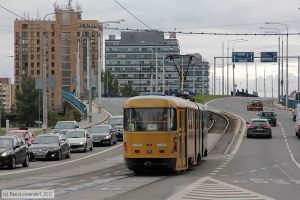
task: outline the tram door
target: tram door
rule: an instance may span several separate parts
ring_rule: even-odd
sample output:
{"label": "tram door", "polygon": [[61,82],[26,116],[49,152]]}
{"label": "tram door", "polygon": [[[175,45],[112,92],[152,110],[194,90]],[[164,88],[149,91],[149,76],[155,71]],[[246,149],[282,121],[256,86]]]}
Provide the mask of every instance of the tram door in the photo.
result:
{"label": "tram door", "polygon": [[180,143],[179,148],[180,164],[181,164],[180,168],[184,168],[188,167],[187,164],[187,129],[186,124],[187,118],[186,120],[187,114],[187,113],[185,109],[182,109],[179,111],[180,115],[180,120],[179,124],[180,132],[179,141]]}

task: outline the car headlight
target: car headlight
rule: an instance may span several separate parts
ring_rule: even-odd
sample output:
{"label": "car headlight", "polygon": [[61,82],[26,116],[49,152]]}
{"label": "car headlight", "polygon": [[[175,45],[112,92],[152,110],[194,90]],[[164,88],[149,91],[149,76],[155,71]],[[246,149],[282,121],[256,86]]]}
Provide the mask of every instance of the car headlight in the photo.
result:
{"label": "car headlight", "polygon": [[80,145],[83,145],[84,144],[83,140],[81,143],[80,141]]}
{"label": "car headlight", "polygon": [[105,136],[105,139],[109,139],[111,137],[109,136]]}
{"label": "car headlight", "polygon": [[3,152],[2,154],[1,152],[1,156],[5,157],[6,156],[9,154],[7,152]]}

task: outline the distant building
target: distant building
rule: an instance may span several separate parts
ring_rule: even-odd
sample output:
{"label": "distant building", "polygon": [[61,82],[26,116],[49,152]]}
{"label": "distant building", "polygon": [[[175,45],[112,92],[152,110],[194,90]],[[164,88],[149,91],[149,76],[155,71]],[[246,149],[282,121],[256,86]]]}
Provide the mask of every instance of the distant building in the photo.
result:
{"label": "distant building", "polygon": [[15,98],[14,87],[14,86],[11,82],[10,78],[0,78],[0,103],[2,103],[3,107],[6,112],[11,112],[12,109],[15,103],[14,96]]}
{"label": "distant building", "polygon": [[[88,97],[87,86],[88,71],[87,62],[87,43],[89,40],[89,63],[91,74],[90,82],[93,89],[94,95],[97,94],[98,54],[98,50],[102,45],[102,25],[96,20],[82,20],[80,6],[75,9],[70,5],[60,6],[55,5],[55,20],[50,20],[47,18],[52,18],[50,14],[45,20],[41,19],[15,20],[15,57],[15,83],[18,88],[25,76],[31,76],[37,79],[42,79],[43,69],[43,34],[47,33],[47,50],[46,54],[47,70],[47,75],[50,79],[55,81],[55,87],[48,88],[48,107],[54,109],[60,109],[62,104],[61,95],[63,91],[77,92],[77,97]],[[79,51],[80,65],[77,70],[77,55],[78,45]]]}
{"label": "distant building", "polygon": [[[126,83],[131,84],[134,90],[138,91],[141,94],[148,94],[152,92],[163,93],[163,62],[164,60],[165,72],[164,78],[165,82],[165,94],[173,94],[179,92],[179,78],[178,73],[173,63],[170,59],[163,59],[170,55],[180,55],[180,49],[179,44],[175,34],[172,34],[169,40],[164,37],[164,33],[160,32],[121,32],[121,39],[116,39],[114,35],[111,35],[108,40],[105,41],[105,70],[110,70],[114,78],[118,80],[121,87]],[[196,93],[209,93],[209,81],[208,77],[209,65],[207,62],[203,62],[200,55],[196,54],[197,59],[193,59],[193,64],[190,65],[189,70],[184,89],[186,91],[193,92],[193,88]],[[157,66],[157,88],[156,85],[156,64]],[[109,91],[104,91],[105,93],[109,93]],[[187,63],[184,63],[185,68]]]}

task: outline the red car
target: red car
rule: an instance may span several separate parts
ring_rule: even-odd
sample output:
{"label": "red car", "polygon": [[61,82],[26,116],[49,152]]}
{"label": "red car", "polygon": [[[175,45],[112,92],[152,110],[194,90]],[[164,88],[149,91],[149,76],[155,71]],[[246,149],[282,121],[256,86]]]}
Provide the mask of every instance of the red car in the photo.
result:
{"label": "red car", "polygon": [[262,111],[263,109],[263,104],[261,100],[259,99],[251,99],[249,103],[248,101],[247,108],[247,110],[250,111],[255,110]]}
{"label": "red car", "polygon": [[34,133],[30,131],[26,130],[13,130],[9,131],[6,135],[10,136],[15,135],[22,136],[24,140],[25,140],[28,145],[30,145],[35,138],[36,137]]}

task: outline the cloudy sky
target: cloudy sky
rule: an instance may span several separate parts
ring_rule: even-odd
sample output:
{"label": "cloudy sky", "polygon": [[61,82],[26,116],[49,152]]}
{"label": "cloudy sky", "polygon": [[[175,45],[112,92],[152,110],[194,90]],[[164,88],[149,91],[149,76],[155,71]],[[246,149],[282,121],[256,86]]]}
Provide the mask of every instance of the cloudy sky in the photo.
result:
{"label": "cloudy sky", "polygon": [[[152,29],[171,31],[175,29],[179,31],[198,32],[237,33],[262,33],[266,32],[259,27],[277,27],[281,33],[286,33],[285,27],[281,25],[266,25],[265,22],[278,22],[287,24],[289,29],[289,33],[296,33],[300,32],[300,2],[295,0],[194,0],[117,0],[124,6],[133,13]],[[183,35],[177,34],[181,49],[181,54],[200,53],[213,67],[213,58],[216,56],[222,56],[222,42],[224,42],[225,50],[225,56],[229,40],[243,39],[248,41],[242,42],[234,42],[234,50],[237,51],[253,51],[257,56],[262,51],[277,51],[278,47],[278,36],[214,36],[192,35]],[[78,0],[73,2],[73,5],[77,2],[82,6],[83,13],[82,14],[83,19],[96,19],[100,21],[107,21],[123,19],[126,21],[118,25],[119,28],[136,28],[143,29],[147,28],[124,10],[113,0]],[[13,24],[15,16],[0,8],[0,77],[13,77],[13,55]],[[48,13],[53,12],[53,3],[63,4],[67,4],[68,0],[1,0],[0,5],[8,8],[19,15],[34,18],[38,16],[41,18]],[[277,77],[277,66],[272,64],[260,64],[258,61],[257,65],[259,78],[259,92],[263,95],[263,70],[266,69],[266,75],[267,95],[271,96],[271,76]],[[289,62],[290,82],[290,90],[297,89],[297,68],[298,64],[296,58],[291,58]],[[298,36],[289,36],[289,56],[298,56],[300,53],[300,35]],[[237,83],[239,88],[245,87],[245,64],[236,65]],[[254,73],[254,64],[249,64],[249,91],[255,90]],[[113,31],[106,30],[105,35],[114,34],[119,35],[119,31]],[[277,81],[274,79],[274,96],[277,91]],[[221,70],[217,69],[216,77],[221,76]],[[221,59],[217,59],[217,67],[221,66]],[[232,49],[233,42],[229,42],[229,48]],[[115,27],[112,23],[110,26]]]}

